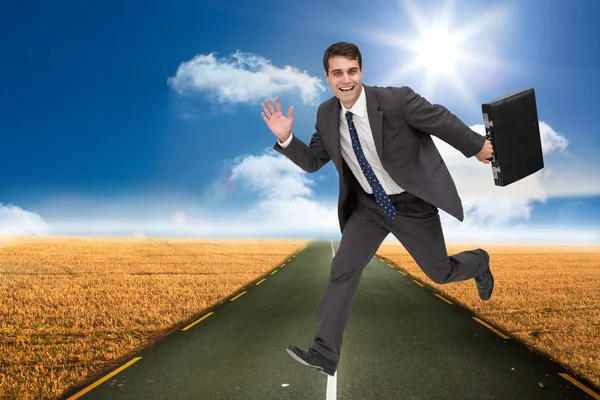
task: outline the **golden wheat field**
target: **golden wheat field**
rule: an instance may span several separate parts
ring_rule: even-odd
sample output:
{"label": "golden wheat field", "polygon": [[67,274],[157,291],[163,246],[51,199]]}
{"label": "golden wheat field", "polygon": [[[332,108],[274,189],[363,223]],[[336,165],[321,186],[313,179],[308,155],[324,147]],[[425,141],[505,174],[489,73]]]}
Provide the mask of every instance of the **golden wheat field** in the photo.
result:
{"label": "golden wheat field", "polygon": [[449,255],[479,247],[484,248],[490,255],[490,263],[495,281],[494,291],[491,299],[485,302],[480,300],[472,280],[442,285],[430,281],[402,246],[393,244],[383,244],[377,252],[378,256],[450,300],[471,310],[509,336],[522,342],[590,381],[595,387],[600,387],[600,246],[490,246],[447,245]]}
{"label": "golden wheat field", "polygon": [[114,368],[120,360],[171,332],[184,326],[204,311],[285,262],[290,256],[306,246],[308,240],[248,241],[208,241],[143,239],[23,238],[0,241],[0,322],[0,399],[54,399],[85,378]]}
{"label": "golden wheat field", "polygon": [[[52,399],[88,377],[114,369],[139,349],[186,325],[206,310],[277,267],[308,244],[311,240],[220,240],[208,241],[168,239],[20,238],[0,241],[0,378],[0,399]],[[490,254],[496,285],[492,299],[486,303],[478,299],[473,282],[460,282],[441,286],[428,280],[400,245],[382,244],[377,254],[424,284],[474,312],[509,335],[543,352],[596,385],[600,383],[600,247],[528,247],[484,246]],[[467,245],[448,246],[449,254],[473,248]],[[532,336],[534,330],[541,334]]]}

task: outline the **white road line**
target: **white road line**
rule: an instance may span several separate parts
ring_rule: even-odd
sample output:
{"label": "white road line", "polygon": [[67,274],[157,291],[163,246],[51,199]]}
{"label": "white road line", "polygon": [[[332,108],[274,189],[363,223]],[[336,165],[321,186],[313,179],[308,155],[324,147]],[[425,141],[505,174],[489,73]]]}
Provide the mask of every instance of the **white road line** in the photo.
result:
{"label": "white road line", "polygon": [[[327,381],[326,400],[336,400],[337,398],[337,369],[333,377],[329,375],[327,375]],[[333,245],[333,241],[331,240],[332,257],[334,257],[335,253]]]}

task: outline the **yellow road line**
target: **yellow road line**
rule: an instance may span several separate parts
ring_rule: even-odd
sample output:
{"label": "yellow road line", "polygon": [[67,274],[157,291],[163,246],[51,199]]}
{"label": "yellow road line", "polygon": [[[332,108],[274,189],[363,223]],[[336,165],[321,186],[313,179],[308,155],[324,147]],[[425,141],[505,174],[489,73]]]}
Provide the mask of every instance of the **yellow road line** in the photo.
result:
{"label": "yellow road line", "polygon": [[453,304],[452,302],[446,299],[440,295],[436,294],[434,295],[436,296],[449,304]]}
{"label": "yellow road line", "polygon": [[395,267],[390,264],[388,262],[387,264],[390,268],[394,268]]}
{"label": "yellow road line", "polygon": [[500,336],[505,339],[509,339],[509,337],[497,330],[483,321],[476,317],[471,317],[475,320],[486,327],[494,332]]}
{"label": "yellow road line", "polygon": [[419,282],[415,280],[412,281],[414,282],[422,287],[424,287],[424,285]]}
{"label": "yellow road line", "polygon": [[266,278],[263,279],[254,285],[256,285],[256,286],[260,284],[266,280]]}
{"label": "yellow road line", "polygon": [[559,375],[584,391],[595,399],[600,399],[600,395],[595,392],[573,378],[567,374],[563,373],[559,373]]}
{"label": "yellow road line", "polygon": [[271,275],[275,274],[278,270],[274,270],[271,274]]}
{"label": "yellow road line", "polygon": [[288,262],[292,261],[291,260],[291,258],[286,261]]}
{"label": "yellow road line", "polygon": [[136,357],[125,364],[104,377],[72,396],[66,400],[73,400],[77,399],[90,391],[112,377],[131,365],[141,359],[143,357]]}
{"label": "yellow road line", "polygon": [[398,272],[405,276],[408,275],[402,271],[398,270]]}
{"label": "yellow road line", "polygon": [[285,263],[284,263],[280,266],[283,267],[287,264]]}
{"label": "yellow road line", "polygon": [[246,291],[245,291],[241,293],[235,297],[230,300],[230,301],[234,301],[246,293]]}
{"label": "yellow road line", "polygon": [[[200,322],[208,317],[214,313],[212,312],[210,312],[208,313],[196,321],[182,329],[182,331],[186,331],[187,330],[196,324]],[[223,303],[222,301],[221,303]]]}

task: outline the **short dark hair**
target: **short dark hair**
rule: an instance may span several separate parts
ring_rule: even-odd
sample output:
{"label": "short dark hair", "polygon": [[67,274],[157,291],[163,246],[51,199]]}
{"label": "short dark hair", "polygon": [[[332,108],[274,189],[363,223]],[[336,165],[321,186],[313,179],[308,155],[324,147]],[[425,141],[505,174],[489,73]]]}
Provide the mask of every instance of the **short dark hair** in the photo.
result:
{"label": "short dark hair", "polygon": [[324,54],[323,61],[324,68],[326,73],[328,74],[329,64],[329,59],[334,56],[344,56],[351,60],[358,60],[359,67],[362,69],[362,57],[358,47],[354,44],[346,42],[338,42],[328,47]]}

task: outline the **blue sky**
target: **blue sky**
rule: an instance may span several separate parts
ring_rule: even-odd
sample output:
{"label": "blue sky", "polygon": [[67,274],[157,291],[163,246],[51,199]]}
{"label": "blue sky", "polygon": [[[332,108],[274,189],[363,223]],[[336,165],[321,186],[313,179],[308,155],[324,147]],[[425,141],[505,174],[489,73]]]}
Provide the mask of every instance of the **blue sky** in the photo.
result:
{"label": "blue sky", "polygon": [[[510,187],[494,187],[490,166],[465,158],[444,143],[436,141],[454,177],[465,206],[466,220],[461,223],[441,212],[447,241],[599,243],[600,194],[596,108],[600,66],[599,1],[510,1],[352,2],[294,2],[272,6],[248,1],[210,2],[172,1],[159,4],[144,2],[106,2],[89,5],[78,2],[29,2],[6,5],[0,18],[1,72],[4,96],[0,97],[0,235],[260,237],[340,238],[337,216],[338,175],[331,162],[315,174],[307,174],[272,149],[275,139],[260,116],[260,102],[278,95],[285,109],[294,104],[294,133],[307,144],[313,134],[317,105],[332,96],[323,74],[322,53],[333,42],[350,41],[361,47],[365,84],[379,86],[409,86],[433,103],[443,104],[476,131],[482,127],[481,103],[526,87],[535,87],[546,168]],[[428,46],[423,37],[438,34],[444,25],[448,29],[433,44],[464,33],[456,49],[447,44],[429,52],[435,59],[418,63]]]}

